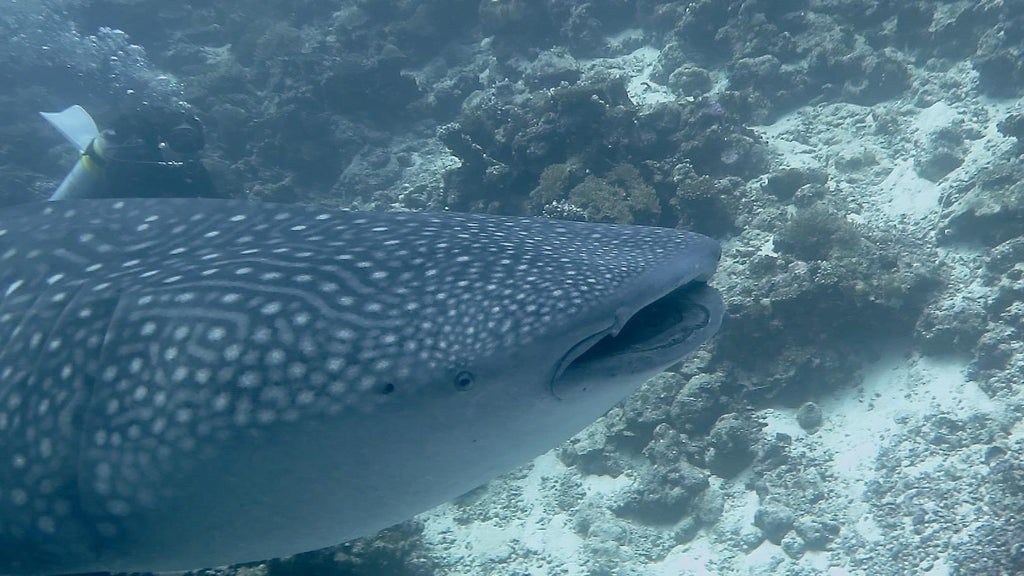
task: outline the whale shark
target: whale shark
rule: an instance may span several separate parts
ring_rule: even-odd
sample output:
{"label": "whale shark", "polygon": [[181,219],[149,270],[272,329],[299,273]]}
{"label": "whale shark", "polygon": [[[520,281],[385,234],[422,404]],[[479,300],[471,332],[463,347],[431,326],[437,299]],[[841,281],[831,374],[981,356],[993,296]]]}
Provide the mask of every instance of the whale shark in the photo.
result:
{"label": "whale shark", "polygon": [[705,236],[671,229],[453,213],[372,213],[227,200],[157,198],[73,200],[23,205],[0,210],[0,574],[42,574],[184,570],[285,556],[366,536],[462,494],[558,445],[609,410],[643,382],[698,348],[718,330],[723,313],[722,299],[708,283],[719,261],[720,245]]}

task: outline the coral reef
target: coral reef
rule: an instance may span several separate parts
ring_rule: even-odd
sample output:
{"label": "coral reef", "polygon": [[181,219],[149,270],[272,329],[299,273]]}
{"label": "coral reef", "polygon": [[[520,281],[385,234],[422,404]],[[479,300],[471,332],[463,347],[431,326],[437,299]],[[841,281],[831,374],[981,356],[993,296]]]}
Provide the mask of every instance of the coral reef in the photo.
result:
{"label": "coral reef", "polygon": [[[527,204],[522,192],[529,189],[535,213],[556,202],[569,202],[598,220],[668,224],[682,221],[711,222],[708,227],[723,233],[732,222],[721,196],[728,195],[703,175],[722,177],[734,174],[747,178],[764,170],[765,158],[762,145],[715,101],[696,102],[689,105],[663,104],[646,113],[637,110],[628,99],[620,78],[596,84],[579,84],[550,90],[545,98],[531,101],[529,109],[502,102],[518,98],[513,94],[502,98],[495,92],[476,101],[476,107],[443,132],[442,139],[462,162],[462,168],[448,176],[449,206],[508,212],[524,212]],[[608,203],[614,198],[634,198],[636,209],[647,213],[640,218]],[[626,191],[617,193],[596,185],[605,182]]]}
{"label": "coral reef", "polygon": [[747,399],[778,398],[783,391],[800,401],[847,380],[852,370],[871,350],[864,345],[873,335],[884,334],[893,340],[909,337],[931,294],[942,285],[940,268],[923,256],[929,249],[899,240],[882,231],[869,232],[848,221],[833,210],[822,206],[803,210],[778,228],[773,241],[777,254],[754,253],[743,257],[746,272],[757,278],[754,282],[735,282],[739,289],[730,297],[731,322],[718,336],[715,355],[734,370],[732,378],[745,383]]}

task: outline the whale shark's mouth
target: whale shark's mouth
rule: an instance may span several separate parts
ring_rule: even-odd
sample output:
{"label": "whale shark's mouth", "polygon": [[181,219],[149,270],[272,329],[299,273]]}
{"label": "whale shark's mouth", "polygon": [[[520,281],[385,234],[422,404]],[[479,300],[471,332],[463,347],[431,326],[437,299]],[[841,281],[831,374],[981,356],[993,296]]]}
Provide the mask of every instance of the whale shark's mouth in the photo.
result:
{"label": "whale shark's mouth", "polygon": [[668,351],[686,342],[697,332],[708,327],[712,320],[712,311],[707,304],[702,302],[702,293],[712,290],[702,283],[692,283],[680,287],[636,312],[616,334],[607,334],[575,359],[571,365],[577,366],[593,362],[601,362],[617,356]]}
{"label": "whale shark's mouth", "polygon": [[586,338],[574,346],[563,359],[563,369],[552,383],[552,390],[557,396],[564,383],[585,379],[617,379],[625,376],[649,374],[670,366],[712,336],[720,325],[723,309],[721,298],[716,290],[699,281],[694,281],[679,287],[633,313],[617,331],[612,326]]}

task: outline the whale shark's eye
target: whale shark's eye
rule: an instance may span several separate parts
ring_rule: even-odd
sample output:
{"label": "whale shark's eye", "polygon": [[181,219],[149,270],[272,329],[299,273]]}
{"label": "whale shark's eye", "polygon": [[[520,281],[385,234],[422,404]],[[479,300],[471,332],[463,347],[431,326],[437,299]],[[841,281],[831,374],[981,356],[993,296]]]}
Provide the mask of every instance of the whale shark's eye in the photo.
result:
{"label": "whale shark's eye", "polygon": [[386,395],[390,395],[395,391],[395,387],[393,383],[387,382],[381,386],[380,390],[381,394]]}
{"label": "whale shark's eye", "polygon": [[475,379],[472,373],[465,371],[461,371],[456,376],[454,382],[456,389],[461,391],[463,390],[467,390],[472,387]]}

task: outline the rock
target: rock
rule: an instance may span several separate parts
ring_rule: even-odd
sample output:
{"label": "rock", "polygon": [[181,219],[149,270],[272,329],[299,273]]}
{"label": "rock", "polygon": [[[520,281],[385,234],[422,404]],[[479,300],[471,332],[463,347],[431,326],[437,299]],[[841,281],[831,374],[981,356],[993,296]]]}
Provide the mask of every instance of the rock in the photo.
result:
{"label": "rock", "polygon": [[1020,47],[1018,28],[1021,24],[1018,17],[999,23],[982,36],[978,43],[978,48],[973,60],[974,67],[978,73],[979,88],[988,95],[998,98],[1017,97],[1024,84],[1024,74],[1019,65],[1024,55],[1024,48]]}
{"label": "rock", "polygon": [[812,432],[818,429],[823,424],[823,414],[821,408],[816,404],[812,402],[806,402],[797,410],[796,418],[798,423],[804,431]]}
{"label": "rock", "polygon": [[980,299],[969,294],[962,293],[956,297],[948,297],[936,298],[926,307],[917,321],[914,336],[925,353],[938,356],[956,354],[969,354],[987,329],[988,323],[987,313]]}
{"label": "rock", "polygon": [[704,435],[708,433],[723,410],[725,399],[721,393],[722,375],[701,373],[694,376],[687,381],[681,392],[677,393],[670,407],[671,422],[676,429],[691,435]]}
{"label": "rock", "polygon": [[932,182],[937,182],[954,170],[960,167],[964,161],[964,154],[956,150],[945,148],[936,148],[925,151],[923,155],[917,158],[915,164],[917,174],[923,178]]}
{"label": "rock", "polygon": [[694,515],[697,520],[704,524],[709,525],[716,523],[723,513],[725,505],[725,499],[722,491],[713,486],[701,492],[694,503]]}
{"label": "rock", "polygon": [[748,553],[756,549],[764,542],[765,538],[764,532],[758,529],[748,529],[744,528],[736,537],[737,543],[741,550]]}
{"label": "rock", "polygon": [[794,197],[799,189],[808,185],[824,185],[827,181],[827,173],[820,169],[791,168],[781,170],[770,175],[764,187],[765,191],[782,200],[788,200]]}
{"label": "rock", "polygon": [[805,542],[796,535],[791,533],[784,536],[780,544],[783,550],[790,558],[797,559],[801,558],[803,556],[807,549]]}
{"label": "rock", "polygon": [[1024,147],[1024,113],[1016,113],[1008,116],[997,124],[998,131],[1005,136],[1015,138],[1017,141],[1018,148]]}
{"label": "rock", "polygon": [[1021,235],[1021,222],[1024,218],[1024,181],[1005,182],[1004,178],[1019,178],[1020,174],[1016,172],[1008,172],[1004,175],[994,174],[979,178],[975,186],[947,210],[941,228],[944,240],[948,240],[968,243],[975,242],[990,246],[996,246]]}
{"label": "rock", "polygon": [[695,97],[703,95],[707,93],[712,89],[713,83],[710,75],[705,69],[690,65],[684,65],[671,72],[668,78],[668,86],[674,89],[677,93],[688,96]]}
{"label": "rock", "polygon": [[647,457],[654,466],[670,467],[684,461],[698,465],[702,463],[699,450],[700,445],[690,440],[688,436],[679,433],[666,423],[662,423],[655,429],[647,446],[642,450],[642,454]]}
{"label": "rock", "polygon": [[919,176],[936,183],[948,174],[962,165],[968,152],[966,140],[979,138],[981,136],[976,130],[967,128],[961,123],[954,122],[952,125],[943,127],[937,130],[929,137],[926,145],[915,159],[915,166]]}
{"label": "rock", "polygon": [[673,524],[679,521],[691,511],[691,506],[695,500],[709,485],[706,472],[684,461],[680,461],[673,465],[655,465],[640,472],[634,485],[621,494],[621,502],[614,506],[614,511],[618,516],[646,524],[655,525]]}
{"label": "rock", "polygon": [[992,250],[986,263],[986,268],[991,272],[995,274],[1004,274],[1014,268],[1015,266],[1024,261],[1024,236],[1018,236],[997,246]]}
{"label": "rock", "polygon": [[538,88],[555,87],[562,83],[575,83],[579,78],[581,74],[578,62],[563,47],[541,52],[525,72],[524,78],[532,88]]}
{"label": "rock", "polygon": [[769,504],[759,508],[755,513],[754,525],[760,529],[768,540],[777,545],[781,544],[783,537],[790,532],[793,527],[795,520],[795,515],[789,508],[776,504]]}
{"label": "rock", "polygon": [[620,457],[615,452],[615,448],[609,444],[605,427],[600,425],[593,425],[586,428],[557,449],[556,453],[560,461],[567,466],[574,467],[583,475],[604,475],[616,477],[623,473],[624,467]]}
{"label": "rock", "polygon": [[794,529],[796,533],[803,541],[806,545],[806,548],[812,550],[825,550],[829,544],[838,537],[840,530],[840,525],[834,522],[826,520],[814,518],[800,518],[794,522]]}
{"label": "rock", "polygon": [[701,522],[692,517],[687,517],[680,521],[676,527],[672,530],[673,539],[676,544],[684,544],[694,539],[700,531],[701,526]]}
{"label": "rock", "polygon": [[705,456],[708,467],[713,474],[725,478],[731,478],[751,464],[755,456],[753,447],[760,436],[760,424],[734,413],[722,415],[716,423],[709,434],[707,451]]}

